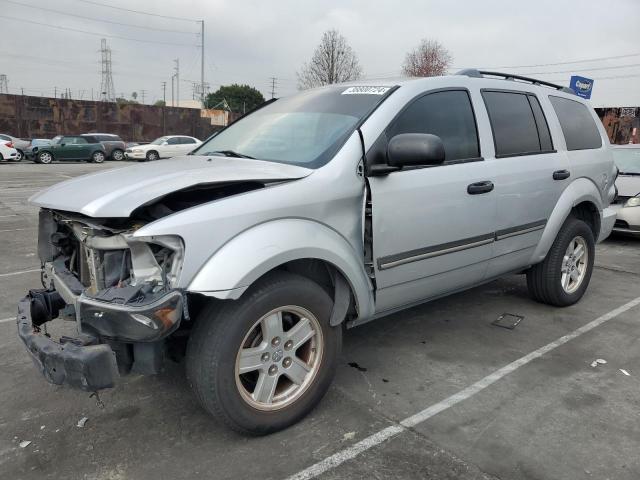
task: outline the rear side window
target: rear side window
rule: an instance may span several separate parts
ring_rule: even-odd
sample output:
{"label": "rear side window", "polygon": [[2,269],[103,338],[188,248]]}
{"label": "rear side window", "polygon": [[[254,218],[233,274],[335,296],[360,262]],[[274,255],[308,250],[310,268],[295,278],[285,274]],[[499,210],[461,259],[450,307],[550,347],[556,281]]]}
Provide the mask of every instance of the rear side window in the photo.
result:
{"label": "rear side window", "polygon": [[579,150],[600,148],[602,145],[602,139],[592,116],[587,106],[579,102],[561,97],[551,96],[549,97],[560,123],[565,139],[568,150]]}
{"label": "rear side window", "polygon": [[167,140],[167,143],[170,145],[176,145],[181,143],[180,138],[181,137],[172,137]]}
{"label": "rear side window", "polygon": [[195,144],[195,140],[193,138],[187,137],[181,137],[181,143],[184,144]]}
{"label": "rear side window", "polygon": [[523,92],[483,91],[482,95],[488,112],[493,133],[496,152],[496,157],[510,156],[548,152],[553,150],[550,133],[541,108],[536,97]]}
{"label": "rear side window", "polygon": [[388,140],[396,135],[404,133],[425,133],[437,135],[442,139],[445,150],[445,161],[472,159],[480,157],[477,132],[475,119],[468,93],[463,90],[452,90],[430,93],[416,100],[405,109],[396,119],[387,131]]}

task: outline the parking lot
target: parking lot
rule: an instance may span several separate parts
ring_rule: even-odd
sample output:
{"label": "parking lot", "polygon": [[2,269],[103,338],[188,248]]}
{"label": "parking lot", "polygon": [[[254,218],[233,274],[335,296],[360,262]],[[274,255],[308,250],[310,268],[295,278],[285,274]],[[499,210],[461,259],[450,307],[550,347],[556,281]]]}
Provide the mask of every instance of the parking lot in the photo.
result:
{"label": "parking lot", "polygon": [[[640,240],[613,237],[597,247],[596,265],[588,292],[579,304],[562,310],[530,301],[524,277],[516,275],[352,329],[345,332],[342,359],[333,385],[317,409],[303,421],[285,431],[263,438],[247,438],[231,432],[205,414],[188,388],[182,365],[170,365],[162,376],[127,376],[116,389],[102,393],[103,409],[87,394],[47,384],[34,367],[15,331],[15,304],[30,288],[38,288],[37,213],[25,200],[38,190],[71,177],[99,170],[127,166],[118,162],[39,165],[0,163],[0,479],[107,479],[256,478],[265,479],[296,478],[579,479],[640,479],[640,432],[637,428],[640,407]],[[513,330],[491,325],[504,312],[524,317]],[[607,361],[591,367],[596,358]],[[77,423],[86,416],[84,427]]]}

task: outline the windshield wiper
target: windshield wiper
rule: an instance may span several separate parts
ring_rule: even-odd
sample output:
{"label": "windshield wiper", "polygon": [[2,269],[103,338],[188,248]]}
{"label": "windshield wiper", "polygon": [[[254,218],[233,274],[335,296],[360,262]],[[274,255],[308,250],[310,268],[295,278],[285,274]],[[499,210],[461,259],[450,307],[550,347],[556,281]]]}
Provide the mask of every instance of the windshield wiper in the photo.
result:
{"label": "windshield wiper", "polygon": [[220,151],[215,151],[207,152],[203,154],[199,154],[204,156],[211,155],[219,155],[221,154],[228,157],[245,158],[250,159],[254,159],[256,158],[248,155],[247,155],[231,150],[218,150]]}
{"label": "windshield wiper", "polygon": [[625,172],[619,171],[618,173],[619,175],[636,176],[640,176],[640,172]]}

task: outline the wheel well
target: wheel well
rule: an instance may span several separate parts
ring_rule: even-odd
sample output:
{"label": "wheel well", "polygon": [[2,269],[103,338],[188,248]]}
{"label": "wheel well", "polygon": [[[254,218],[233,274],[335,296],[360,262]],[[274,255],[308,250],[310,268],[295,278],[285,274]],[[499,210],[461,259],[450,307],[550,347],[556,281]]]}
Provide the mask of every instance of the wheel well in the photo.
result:
{"label": "wheel well", "polygon": [[583,221],[589,225],[593,233],[595,241],[597,240],[600,232],[600,216],[597,208],[591,201],[585,201],[578,204],[572,208],[571,213],[573,216]]}

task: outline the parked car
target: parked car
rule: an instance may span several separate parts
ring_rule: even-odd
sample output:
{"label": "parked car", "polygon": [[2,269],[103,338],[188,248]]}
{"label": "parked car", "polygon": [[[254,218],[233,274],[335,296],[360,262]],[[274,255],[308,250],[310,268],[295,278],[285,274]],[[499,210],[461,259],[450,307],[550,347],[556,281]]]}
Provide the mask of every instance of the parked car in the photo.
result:
{"label": "parked car", "polygon": [[613,149],[614,160],[619,170],[619,175],[616,181],[616,186],[618,191],[618,195],[614,207],[617,211],[617,218],[613,230],[619,233],[628,234],[640,237],[640,144],[630,144],[632,145],[616,146]]}
{"label": "parked car", "polygon": [[142,161],[151,161],[163,158],[169,158],[187,154],[199,146],[202,142],[196,138],[187,136],[179,136],[163,136],[146,145],[139,145],[131,148],[127,148],[125,154],[127,158]]}
{"label": "parked car", "polygon": [[68,160],[89,161],[97,163],[101,163],[105,161],[106,156],[104,147],[97,138],[89,135],[60,135],[53,138],[50,145],[40,146],[35,157],[36,163],[48,164],[54,161]]}
{"label": "parked car", "polygon": [[13,142],[5,140],[0,140],[0,161],[6,161],[4,160],[14,161],[18,161],[19,154],[17,150],[13,146]]}
{"label": "parked car", "polygon": [[[561,308],[576,303],[585,294],[593,268],[596,242],[611,234],[617,211],[608,206],[615,196],[615,168],[606,133],[590,104],[567,88],[537,80],[473,70],[451,76],[328,86],[279,99],[247,115],[208,140],[188,156],[154,164],[139,165],[66,181],[29,199],[40,208],[39,247],[44,290],[31,290],[18,306],[18,333],[46,379],[92,392],[115,385],[120,372],[159,373],[167,347],[177,352],[187,337],[186,374],[206,411],[241,433],[265,434],[287,427],[307,414],[327,391],[339,360],[343,325],[353,326],[516,272],[525,272],[532,299]],[[42,325],[61,315],[74,319],[83,335],[60,344],[43,334]]]}
{"label": "parked car", "polygon": [[49,139],[32,139],[29,146],[24,152],[24,158],[35,161],[36,159],[39,148],[50,145],[52,141]]}
{"label": "parked car", "polygon": [[9,141],[17,151],[17,157],[11,160],[16,161],[21,161],[24,157],[24,152],[28,147],[30,143],[28,140],[21,139],[7,134],[0,134],[0,142],[5,141]]}
{"label": "parked car", "polygon": [[95,133],[85,134],[81,135],[96,138],[104,146],[106,158],[117,161],[121,161],[125,159],[124,153],[126,149],[126,143],[117,135],[113,134]]}

